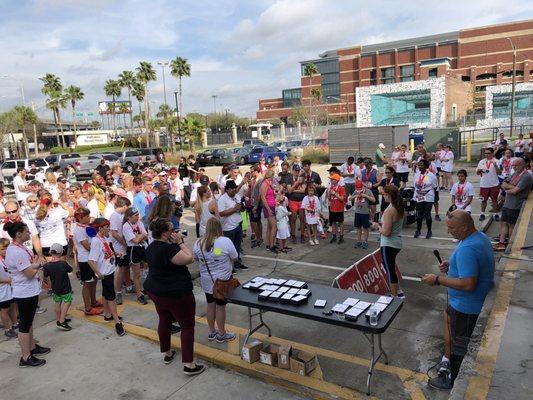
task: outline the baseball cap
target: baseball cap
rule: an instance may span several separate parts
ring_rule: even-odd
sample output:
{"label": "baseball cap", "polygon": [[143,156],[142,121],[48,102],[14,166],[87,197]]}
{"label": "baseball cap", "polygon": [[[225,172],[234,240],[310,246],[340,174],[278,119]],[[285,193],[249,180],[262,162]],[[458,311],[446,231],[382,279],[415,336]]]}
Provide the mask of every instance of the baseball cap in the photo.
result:
{"label": "baseball cap", "polygon": [[236,189],[237,187],[237,186],[234,180],[227,180],[225,186],[225,188],[226,190],[231,189]]}
{"label": "baseball cap", "polygon": [[363,187],[363,182],[360,180],[356,180],[356,184],[355,185],[357,189],[362,189]]}
{"label": "baseball cap", "polygon": [[327,171],[331,173],[338,173],[341,171],[335,166],[331,166]]}
{"label": "baseball cap", "polygon": [[341,176],[339,174],[335,173],[334,173],[330,175],[330,179],[332,180],[336,180],[337,182],[341,180]]}
{"label": "baseball cap", "polygon": [[125,190],[122,188],[116,188],[113,193],[117,196],[125,198],[127,198],[127,194]]}
{"label": "baseball cap", "polygon": [[379,143],[378,146],[379,148],[384,149],[385,149],[385,145],[383,143]]}
{"label": "baseball cap", "polygon": [[51,245],[49,250],[50,254],[61,255],[63,255],[64,250],[62,245],[58,244],[59,243],[55,243]]}

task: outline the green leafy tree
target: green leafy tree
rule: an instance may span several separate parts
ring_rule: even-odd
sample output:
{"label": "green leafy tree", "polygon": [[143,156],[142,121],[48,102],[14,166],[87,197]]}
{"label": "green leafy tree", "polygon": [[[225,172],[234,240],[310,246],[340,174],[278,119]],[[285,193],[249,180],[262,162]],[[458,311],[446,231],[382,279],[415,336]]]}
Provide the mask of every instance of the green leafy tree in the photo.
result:
{"label": "green leafy tree", "polygon": [[[144,86],[138,81],[136,79],[133,85],[132,94],[136,99],[138,101],[139,113],[140,115],[142,112],[141,106],[141,102],[143,102],[144,98]],[[144,117],[142,120],[144,121]]]}
{"label": "green leafy tree", "polygon": [[159,110],[157,114],[155,115],[159,118],[164,120],[168,118],[168,117],[172,115],[172,111],[171,107],[166,104],[162,104],[159,106]]}
{"label": "green leafy tree", "polygon": [[185,136],[189,143],[191,153],[195,153],[195,141],[199,140],[203,127],[204,129],[203,121],[195,118],[188,117],[184,119],[184,127],[182,128]]}
{"label": "green leafy tree", "polygon": [[[145,61],[141,61],[139,66],[136,68],[137,74],[137,78],[142,84],[144,89],[145,117],[145,121],[150,121],[149,114],[149,102],[148,83],[157,79],[156,73],[151,63]],[[145,128],[146,144],[148,148],[150,144],[150,126],[149,122],[146,130]],[[160,136],[156,135],[155,146],[159,146],[159,137]]]}
{"label": "green leafy tree", "polygon": [[[11,146],[12,152],[15,157],[19,157],[18,153],[19,153],[15,140],[14,133],[18,130],[19,126],[19,119],[16,110],[12,109],[8,111],[0,114],[0,142],[2,143],[9,142]],[[11,140],[9,140],[9,136],[11,136]]]}
{"label": "green leafy tree", "polygon": [[[130,113],[130,107],[127,103],[121,102],[119,105],[118,112],[123,115],[124,126],[124,130],[126,127],[126,114]],[[131,105],[131,102],[130,103]]]}
{"label": "green leafy tree", "polygon": [[61,142],[59,135],[56,130],[56,136],[58,147],[62,142],[62,147],[66,147],[66,143],[61,122],[60,109],[66,107],[66,101],[61,100],[62,96],[63,86],[60,80],[60,78],[53,74],[48,73],[43,77],[38,79],[43,82],[43,86],[40,91],[48,97],[46,104],[46,107],[52,110],[54,121],[57,126],[59,124],[61,135]]}
{"label": "green leafy tree", "polygon": [[28,142],[26,134],[26,124],[33,124],[37,123],[37,117],[34,111],[29,107],[24,106],[19,106],[13,107],[17,117],[17,122],[22,131],[22,139],[24,151],[24,157],[29,159],[29,149]]}
{"label": "green leafy tree", "polygon": [[178,78],[179,88],[178,92],[179,96],[179,104],[178,117],[182,118],[181,117],[183,111],[182,98],[182,77],[191,77],[191,67],[187,59],[178,56],[170,62],[170,71],[172,76]]}
{"label": "green leafy tree", "polygon": [[72,109],[72,117],[74,129],[74,137],[77,142],[77,137],[76,132],[77,134],[76,115],[75,116],[76,108],[76,102],[83,100],[85,96],[80,87],[75,86],[71,85],[64,89],[64,95],[67,101],[70,101]]}
{"label": "green leafy tree", "polygon": [[[123,88],[127,89],[128,93],[128,99],[130,103],[130,107],[132,108],[131,96],[134,89],[134,86],[136,82],[136,77],[134,72],[126,70],[119,74],[118,78],[120,83]],[[132,118],[133,116],[133,112],[131,109],[129,113],[130,115],[130,128],[134,127],[133,126],[133,122]]]}
{"label": "green leafy tree", "polygon": [[111,111],[113,123],[113,129],[116,134],[116,123],[115,119],[116,109],[116,103],[115,105],[116,98],[121,96],[122,87],[119,81],[110,79],[105,82],[104,89],[105,95],[112,97]]}

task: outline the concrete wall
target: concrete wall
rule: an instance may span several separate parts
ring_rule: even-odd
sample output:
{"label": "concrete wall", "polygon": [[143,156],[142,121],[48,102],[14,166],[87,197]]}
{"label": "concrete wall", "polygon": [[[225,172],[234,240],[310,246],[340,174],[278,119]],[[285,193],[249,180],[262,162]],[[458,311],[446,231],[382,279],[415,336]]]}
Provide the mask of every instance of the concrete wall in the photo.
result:
{"label": "concrete wall", "polygon": [[468,82],[463,82],[459,77],[446,77],[446,94],[445,117],[448,122],[452,119],[452,108],[455,103],[456,107],[456,120],[460,120],[467,112],[469,110],[473,108],[473,104],[474,88],[472,84]]}

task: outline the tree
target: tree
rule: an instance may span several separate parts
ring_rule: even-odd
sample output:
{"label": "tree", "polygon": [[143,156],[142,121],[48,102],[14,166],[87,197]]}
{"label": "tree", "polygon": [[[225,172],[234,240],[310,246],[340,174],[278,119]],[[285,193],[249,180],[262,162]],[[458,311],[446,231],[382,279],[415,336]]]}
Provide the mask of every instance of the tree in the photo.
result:
{"label": "tree", "polygon": [[160,118],[164,120],[168,118],[172,114],[172,110],[171,107],[166,104],[161,104],[159,108],[159,112],[156,114],[157,118]]}
{"label": "tree", "polygon": [[76,142],[77,138],[76,131],[77,133],[75,110],[76,106],[76,102],[84,99],[84,94],[81,90],[81,88],[73,85],[71,85],[64,90],[64,94],[67,100],[71,102],[72,111],[72,115],[74,130],[74,136]]}
{"label": "tree", "polygon": [[178,56],[170,62],[170,71],[172,76],[178,78],[179,86],[178,95],[179,93],[179,105],[178,116],[180,119],[183,111],[182,98],[182,77],[186,76],[187,77],[191,77],[191,67],[187,59]]}
{"label": "tree", "polygon": [[[130,107],[127,103],[121,102],[119,105],[118,113],[123,115],[124,125],[124,130],[126,126],[126,114],[131,113]],[[131,102],[130,103],[131,105]]]}
{"label": "tree", "polygon": [[138,81],[136,79],[133,85],[132,94],[136,99],[138,101],[139,113],[140,114],[142,113],[141,104],[141,103],[144,99],[144,86]]}
{"label": "tree", "polygon": [[113,129],[116,136],[116,120],[115,122],[116,107],[115,102],[116,98],[121,96],[121,92],[122,88],[120,83],[118,80],[114,80],[110,79],[111,80],[107,80],[104,86],[104,91],[106,96],[111,96],[112,98],[111,110],[113,123]]}
{"label": "tree", "polygon": [[[53,116],[55,124],[59,124],[61,134],[62,146],[66,148],[65,138],[63,132],[60,115],[60,108],[64,108],[66,105],[66,101],[63,103],[59,100],[62,95],[63,86],[60,80],[60,78],[53,74],[48,73],[43,77],[38,79],[43,82],[43,87],[41,88],[41,92],[48,96],[49,100],[47,101],[46,106],[53,111]],[[58,146],[61,145],[59,135],[56,129],[56,137]]]}
{"label": "tree", "polygon": [[[148,86],[148,82],[156,80],[156,73],[151,63],[145,61],[141,61],[139,67],[136,68],[137,72],[137,78],[142,84],[144,89],[145,115],[145,121],[150,121],[149,112],[149,105]],[[149,127],[145,126],[146,143],[148,148],[150,142],[149,131]],[[154,145],[159,147],[159,138],[156,134],[156,139]]]}
{"label": "tree", "polygon": [[[16,146],[15,138],[14,137],[14,133],[18,128],[18,117],[16,112],[13,109],[7,112],[0,113],[0,143],[4,142],[6,136],[11,135],[11,141],[12,146]],[[18,147],[12,147],[13,156],[18,157]]]}
{"label": "tree", "polygon": [[[320,103],[321,95],[320,89],[316,88],[311,88],[309,101],[310,117],[308,123],[311,127],[312,132],[314,129],[314,127],[317,123],[318,104]],[[309,86],[311,86],[313,76],[320,73],[317,67],[314,63],[310,63],[305,65],[304,70],[304,75],[309,78]]]}
{"label": "tree", "polygon": [[[15,106],[14,108],[17,118],[17,125],[22,128],[22,138],[24,153],[25,158],[29,158],[29,148],[26,133],[26,124],[33,124],[37,122],[37,117],[34,111],[30,107],[22,106]],[[37,143],[34,144],[37,146]]]}
{"label": "tree", "polygon": [[[191,153],[194,153],[195,149],[195,141],[199,139],[201,133],[203,128],[204,128],[203,121],[196,118],[187,117],[184,121],[184,127],[182,128],[185,134],[186,139],[188,139]],[[181,136],[180,139],[181,141]]]}
{"label": "tree", "polygon": [[131,108],[129,113],[130,115],[130,128],[133,128],[132,110],[132,106],[131,97],[134,86],[136,79],[134,72],[132,71],[125,70],[118,76],[120,84],[122,88],[126,88],[128,91],[128,99],[130,103]]}
{"label": "tree", "polygon": [[90,124],[93,129],[99,129],[101,125],[101,123],[100,122],[95,120],[96,121],[91,121],[91,123]]}

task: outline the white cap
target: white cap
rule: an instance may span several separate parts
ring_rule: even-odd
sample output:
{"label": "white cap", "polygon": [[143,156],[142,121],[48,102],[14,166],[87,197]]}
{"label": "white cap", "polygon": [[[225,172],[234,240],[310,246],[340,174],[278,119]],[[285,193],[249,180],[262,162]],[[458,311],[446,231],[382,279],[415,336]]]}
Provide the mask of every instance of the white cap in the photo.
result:
{"label": "white cap", "polygon": [[50,254],[63,255],[64,250],[63,246],[57,243],[55,243],[51,245],[49,249]]}
{"label": "white cap", "polygon": [[385,145],[383,143],[379,143],[378,147],[382,149],[385,149]]}

